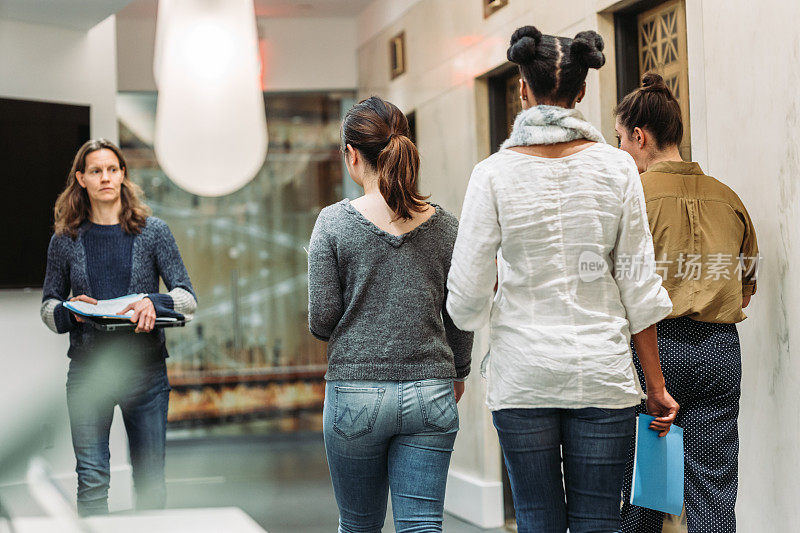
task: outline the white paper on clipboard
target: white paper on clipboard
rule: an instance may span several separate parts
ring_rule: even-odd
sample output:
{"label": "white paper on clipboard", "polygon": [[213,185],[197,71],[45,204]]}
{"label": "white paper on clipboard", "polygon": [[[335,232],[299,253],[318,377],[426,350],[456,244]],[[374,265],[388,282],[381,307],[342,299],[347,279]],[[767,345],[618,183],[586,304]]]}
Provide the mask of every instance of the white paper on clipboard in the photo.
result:
{"label": "white paper on clipboard", "polygon": [[87,316],[125,319],[133,314],[132,310],[128,311],[125,315],[118,315],[118,313],[125,309],[128,305],[139,301],[146,297],[146,294],[132,294],[127,296],[106,300],[99,300],[97,304],[92,304],[81,301],[72,301],[64,302],[64,307],[80,315]]}

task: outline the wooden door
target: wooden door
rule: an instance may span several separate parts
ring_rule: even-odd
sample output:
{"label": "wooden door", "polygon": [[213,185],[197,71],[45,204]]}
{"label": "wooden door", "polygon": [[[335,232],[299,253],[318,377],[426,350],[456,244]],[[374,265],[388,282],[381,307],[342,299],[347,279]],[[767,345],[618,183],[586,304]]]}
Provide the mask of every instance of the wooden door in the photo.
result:
{"label": "wooden door", "polygon": [[508,76],[505,81],[505,112],[507,128],[507,137],[509,136],[513,127],[516,116],[522,109],[522,103],[520,97],[520,75],[515,68]]}
{"label": "wooden door", "polygon": [[521,108],[519,89],[520,78],[519,69],[514,65],[509,63],[485,76],[488,83],[489,125],[489,137],[492,153],[498,150],[500,145],[508,138],[513,127],[514,121]]}
{"label": "wooden door", "polygon": [[684,0],[671,0],[639,14],[637,18],[639,62],[640,75],[651,71],[660,74],[680,104],[684,128],[684,133],[680,148],[684,160],[691,160],[690,126],[689,103],[685,5]]}

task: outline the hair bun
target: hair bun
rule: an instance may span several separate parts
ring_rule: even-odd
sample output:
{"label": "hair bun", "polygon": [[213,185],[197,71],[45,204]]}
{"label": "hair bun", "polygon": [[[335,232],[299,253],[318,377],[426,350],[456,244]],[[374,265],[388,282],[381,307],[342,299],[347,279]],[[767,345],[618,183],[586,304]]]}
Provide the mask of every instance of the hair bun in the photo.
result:
{"label": "hair bun", "polygon": [[536,51],[538,46],[542,39],[542,33],[536,28],[530,25],[518,28],[511,36],[510,45],[507,51],[507,56],[508,60],[518,64],[531,62],[536,56]]}
{"label": "hair bun", "polygon": [[604,42],[601,36],[595,31],[582,31],[577,34],[570,45],[571,52],[576,59],[587,68],[591,68],[598,69],[604,65],[605,61],[605,57],[602,52],[604,48]]}
{"label": "hair bun", "polygon": [[642,89],[657,90],[669,90],[662,76],[654,72],[648,72],[643,75],[641,81]]}

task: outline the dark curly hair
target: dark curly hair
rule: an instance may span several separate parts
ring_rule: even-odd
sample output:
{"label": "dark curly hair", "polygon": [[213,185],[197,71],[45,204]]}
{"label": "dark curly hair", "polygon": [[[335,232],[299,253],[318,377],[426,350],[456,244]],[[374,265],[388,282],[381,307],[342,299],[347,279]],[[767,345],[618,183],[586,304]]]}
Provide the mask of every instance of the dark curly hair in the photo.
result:
{"label": "dark curly hair", "polygon": [[678,102],[659,74],[648,72],[642,78],[641,86],[625,96],[615,110],[615,114],[619,123],[630,135],[636,127],[647,130],[653,137],[657,149],[662,150],[674,145],[680,145],[683,135],[682,113]]}
{"label": "dark curly hair", "polygon": [[583,86],[589,68],[599,69],[606,61],[603,53],[604,43],[602,37],[594,31],[582,31],[572,39],[543,34],[534,26],[524,26],[517,29],[512,35],[507,53],[508,60],[518,65],[520,73],[537,100],[572,104],[577,98]]}

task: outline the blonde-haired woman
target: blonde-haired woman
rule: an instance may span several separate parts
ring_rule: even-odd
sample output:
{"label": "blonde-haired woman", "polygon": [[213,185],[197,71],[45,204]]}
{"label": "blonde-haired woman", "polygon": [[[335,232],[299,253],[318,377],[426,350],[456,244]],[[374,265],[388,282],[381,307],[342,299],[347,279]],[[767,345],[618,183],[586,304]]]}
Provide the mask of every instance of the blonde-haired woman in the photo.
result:
{"label": "blonde-haired woman", "polygon": [[[81,515],[108,513],[107,500],[110,476],[109,432],[115,405],[120,405],[129,441],[137,508],[160,508],[165,504],[164,461],[166,425],[169,390],[165,361],[167,353],[163,331],[154,329],[156,316],[182,317],[194,313],[196,306],[194,291],[171,232],[164,222],[149,215],[149,208],[140,201],[140,189],[128,179],[126,163],[120,149],[105,139],[87,141],[76,154],[65,188],[55,204],[55,232],[49,245],[41,311],[42,320],[53,332],[70,334],[67,399],[78,480],[77,505]],[[136,328],[127,333],[100,332],[63,306],[65,300],[90,302],[121,297],[129,294],[141,294],[143,298],[129,306]],[[159,294],[159,279],[163,280],[169,292]]]}

